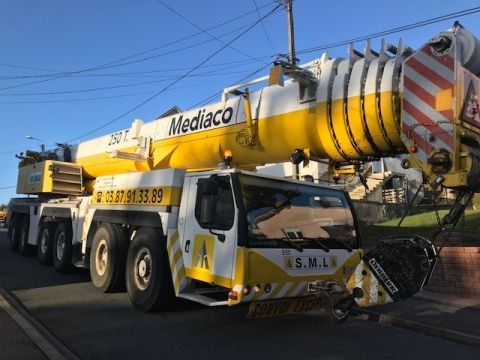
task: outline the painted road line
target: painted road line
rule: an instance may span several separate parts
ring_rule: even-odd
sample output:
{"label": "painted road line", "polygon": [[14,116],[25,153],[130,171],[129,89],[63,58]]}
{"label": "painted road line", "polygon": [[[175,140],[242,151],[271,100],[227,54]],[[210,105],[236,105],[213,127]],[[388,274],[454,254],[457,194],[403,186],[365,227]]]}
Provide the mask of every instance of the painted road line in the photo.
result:
{"label": "painted road line", "polygon": [[54,336],[50,333],[51,332],[29,314],[22,306],[20,302],[13,296],[9,294],[6,290],[0,287],[0,307],[8,313],[9,315],[24,332],[43,353],[49,360],[79,360],[78,356],[77,356]]}

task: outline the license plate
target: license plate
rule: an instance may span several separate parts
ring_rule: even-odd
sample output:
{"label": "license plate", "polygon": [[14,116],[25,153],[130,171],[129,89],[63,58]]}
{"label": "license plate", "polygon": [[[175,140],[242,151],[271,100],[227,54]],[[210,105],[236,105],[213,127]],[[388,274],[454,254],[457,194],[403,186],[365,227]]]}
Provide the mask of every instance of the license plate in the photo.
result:
{"label": "license plate", "polygon": [[292,299],[258,302],[252,302],[249,307],[248,318],[258,318],[276,316],[293,314],[297,314],[312,310],[317,309],[322,307],[322,301],[318,298],[299,298],[297,299]]}

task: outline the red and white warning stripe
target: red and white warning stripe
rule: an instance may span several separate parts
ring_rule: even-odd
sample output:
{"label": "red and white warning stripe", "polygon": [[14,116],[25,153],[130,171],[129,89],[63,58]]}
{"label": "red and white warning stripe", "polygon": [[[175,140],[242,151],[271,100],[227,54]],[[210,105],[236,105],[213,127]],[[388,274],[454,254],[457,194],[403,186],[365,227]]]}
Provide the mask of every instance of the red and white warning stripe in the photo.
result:
{"label": "red and white warning stripe", "polygon": [[451,55],[436,56],[431,52],[431,48],[428,44],[424,46],[405,62],[403,70],[403,106],[402,139],[406,144],[413,142],[417,148],[416,155],[420,161],[426,162],[429,155],[435,149],[445,149],[450,151],[453,146],[453,110],[437,111],[435,107],[435,97],[438,92],[447,89],[453,89],[454,83],[454,60]]}

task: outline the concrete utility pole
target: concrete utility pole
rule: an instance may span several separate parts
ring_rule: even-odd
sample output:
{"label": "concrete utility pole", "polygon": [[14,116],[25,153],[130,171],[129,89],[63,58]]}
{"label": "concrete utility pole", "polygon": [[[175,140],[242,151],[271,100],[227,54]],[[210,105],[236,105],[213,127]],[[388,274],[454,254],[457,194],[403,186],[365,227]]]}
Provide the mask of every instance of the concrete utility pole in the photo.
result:
{"label": "concrete utility pole", "polygon": [[294,30],[293,10],[292,7],[292,0],[286,0],[287,19],[288,31],[289,53],[289,61],[293,69],[296,65],[295,47]]}
{"label": "concrete utility pole", "polygon": [[[296,66],[295,44],[294,35],[293,11],[292,2],[294,0],[286,0],[287,21],[288,31],[288,50],[289,48],[288,59],[290,64],[293,70]],[[300,173],[299,164],[292,164],[292,178],[299,180],[300,178],[299,171]]]}

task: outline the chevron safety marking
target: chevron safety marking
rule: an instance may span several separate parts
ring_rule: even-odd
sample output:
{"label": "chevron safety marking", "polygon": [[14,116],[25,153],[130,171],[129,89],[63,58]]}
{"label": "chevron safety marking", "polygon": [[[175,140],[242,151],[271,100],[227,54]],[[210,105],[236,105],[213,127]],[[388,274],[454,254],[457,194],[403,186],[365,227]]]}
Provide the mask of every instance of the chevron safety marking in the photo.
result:
{"label": "chevron safety marking", "polygon": [[364,307],[392,302],[393,300],[368,267],[363,260],[358,264],[354,273],[349,279],[347,283],[347,287],[351,292],[355,288],[361,288],[364,294],[363,298],[356,298],[355,300],[358,305]]}
{"label": "chevron safety marking", "polygon": [[[413,143],[417,148],[416,158],[425,163],[432,151],[436,149],[444,149],[450,151],[454,145],[453,103],[455,62],[451,55],[436,56],[431,52],[431,48],[428,44],[424,46],[404,63],[403,78],[403,102],[402,139],[406,144]],[[446,99],[442,99],[442,104],[438,104],[438,95],[447,93]]]}
{"label": "chevron safety marking", "polygon": [[185,270],[183,260],[181,247],[179,239],[179,235],[178,231],[175,231],[172,236],[169,237],[167,243],[167,251],[169,258],[172,279],[176,295],[178,295],[188,284],[188,280],[185,274]]}

